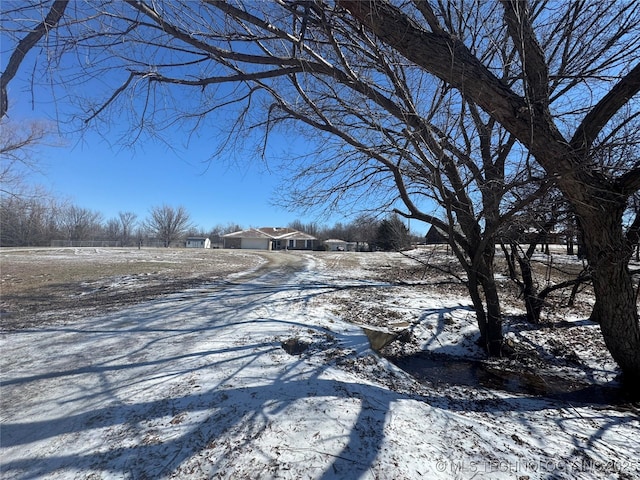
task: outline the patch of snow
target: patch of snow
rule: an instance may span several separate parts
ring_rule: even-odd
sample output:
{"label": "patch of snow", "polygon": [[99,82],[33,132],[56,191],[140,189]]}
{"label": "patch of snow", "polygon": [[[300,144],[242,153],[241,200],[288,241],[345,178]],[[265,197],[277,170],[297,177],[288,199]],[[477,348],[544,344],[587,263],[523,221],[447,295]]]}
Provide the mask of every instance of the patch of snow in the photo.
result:
{"label": "patch of snow", "polygon": [[[333,272],[330,265],[339,257],[299,255],[306,263],[306,269],[295,272],[279,269],[242,281],[215,283],[67,325],[8,332],[0,337],[1,358],[0,470],[4,479],[128,478],[201,479],[209,478],[382,479],[485,479],[542,478],[569,479],[638,478],[639,423],[636,413],[470,387],[436,388],[421,384],[373,352],[361,328],[333,313],[332,298],[365,288],[397,295],[396,287],[369,281],[363,271]],[[419,313],[413,328],[424,349],[469,357],[475,326],[467,301],[459,298],[426,298],[420,290],[406,295],[395,306],[407,316]],[[286,353],[281,344],[292,337],[308,346],[298,354]],[[516,329],[512,335],[522,341],[535,341]],[[362,256],[363,265],[375,258]]]}

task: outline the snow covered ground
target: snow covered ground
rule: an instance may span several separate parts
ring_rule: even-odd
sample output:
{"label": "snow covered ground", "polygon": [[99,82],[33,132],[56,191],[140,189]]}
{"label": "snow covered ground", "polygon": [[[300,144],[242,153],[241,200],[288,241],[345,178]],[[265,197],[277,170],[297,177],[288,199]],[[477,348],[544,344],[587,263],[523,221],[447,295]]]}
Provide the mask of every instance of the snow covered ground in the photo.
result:
{"label": "snow covered ground", "polygon": [[[557,479],[631,479],[640,477],[640,421],[633,405],[615,407],[502,391],[481,386],[422,384],[371,350],[362,329],[347,317],[346,307],[358,304],[361,324],[381,324],[374,307],[385,302],[389,324],[411,323],[415,347],[456,356],[478,357],[473,342],[475,328],[468,300],[458,294],[426,296],[424,289],[411,289],[373,279],[357,266],[382,257],[370,254],[274,253],[281,260],[258,275],[228,275],[225,279],[89,318],[1,333],[0,476],[6,479],[113,479],[204,478],[325,479]],[[546,339],[515,325],[509,334],[515,342],[548,347]],[[600,369],[600,379],[613,378],[613,367],[605,356],[590,361]],[[598,336],[597,327],[576,319],[576,332],[587,338]],[[573,352],[588,363],[593,349]],[[394,254],[384,254],[388,263],[408,261]]]}

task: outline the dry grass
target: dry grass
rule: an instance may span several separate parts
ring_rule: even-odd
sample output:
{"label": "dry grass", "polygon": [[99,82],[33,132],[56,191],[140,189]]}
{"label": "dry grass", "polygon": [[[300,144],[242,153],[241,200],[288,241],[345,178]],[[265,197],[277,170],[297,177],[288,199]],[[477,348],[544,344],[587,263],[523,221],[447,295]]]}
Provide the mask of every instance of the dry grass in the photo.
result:
{"label": "dry grass", "polygon": [[[274,264],[292,264],[294,255],[225,250],[175,249],[138,249],[53,248],[49,249],[0,249],[0,328],[11,329],[77,317],[121,307],[224,278],[230,274],[247,270],[266,260]],[[379,262],[368,262],[366,267],[361,264],[358,256],[346,254],[319,254],[329,271],[359,271],[363,277],[392,282],[418,282],[435,293],[466,295],[466,287],[454,276],[465,277],[458,263],[445,246],[424,248],[420,255],[420,263],[408,259],[389,261],[383,255]],[[550,282],[563,281],[579,272],[582,267],[581,261],[550,262],[540,255],[534,266],[540,289]],[[505,311],[523,310],[523,303],[516,285],[508,278],[506,265],[499,262],[498,267]],[[566,308],[569,290],[559,291],[549,298],[550,308],[545,309],[545,316],[561,319],[569,312]],[[592,305],[592,293],[587,289],[577,300],[571,311],[579,310],[587,317]],[[561,252],[553,252],[557,258],[562,258]]]}
{"label": "dry grass", "polygon": [[[466,274],[448,247],[444,245],[426,246],[419,252],[411,252],[410,255],[416,257],[416,261],[397,264],[385,270],[379,270],[377,278],[392,282],[417,282],[429,287],[432,291],[442,293],[448,292],[464,296],[468,294],[464,281]],[[566,255],[566,248],[561,245],[553,245],[551,255],[536,253],[531,263],[536,289],[540,292],[546,287],[574,279],[582,272],[585,266],[577,257]],[[577,295],[572,299],[572,286],[557,290],[546,297],[542,318],[547,320],[556,321],[564,319],[569,314],[578,314],[588,318],[593,306],[594,298],[592,284],[588,281],[579,285]],[[520,287],[510,277],[508,266],[502,251],[497,248],[495,262],[496,281],[501,293],[501,302],[504,314],[519,311],[524,312],[524,303]]]}
{"label": "dry grass", "polygon": [[0,260],[1,291],[0,295],[1,328],[6,329],[24,328],[35,324],[42,324],[117,308],[220,279],[234,273],[248,270],[264,262],[264,258],[257,254],[243,253],[231,251],[188,249],[71,249],[60,249],[2,250]]}

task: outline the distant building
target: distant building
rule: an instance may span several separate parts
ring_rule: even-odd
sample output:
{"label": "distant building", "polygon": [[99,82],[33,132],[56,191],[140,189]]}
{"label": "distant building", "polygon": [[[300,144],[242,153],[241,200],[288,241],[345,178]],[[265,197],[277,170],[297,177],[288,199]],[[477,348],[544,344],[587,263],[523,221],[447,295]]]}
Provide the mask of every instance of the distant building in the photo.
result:
{"label": "distant building", "polygon": [[186,248],[211,248],[211,242],[209,238],[205,237],[188,237],[185,244]]}
{"label": "distant building", "polygon": [[348,246],[348,242],[345,241],[340,239],[329,239],[324,242],[325,245],[327,245],[329,251],[346,251]]}
{"label": "distant building", "polygon": [[438,228],[433,225],[431,225],[425,237],[425,242],[427,245],[448,244],[447,237],[442,230]]}
{"label": "distant building", "polygon": [[226,248],[268,250],[312,250],[317,239],[311,235],[299,231],[291,228],[273,227],[261,227],[248,229],[227,234],[223,236],[223,246]]}

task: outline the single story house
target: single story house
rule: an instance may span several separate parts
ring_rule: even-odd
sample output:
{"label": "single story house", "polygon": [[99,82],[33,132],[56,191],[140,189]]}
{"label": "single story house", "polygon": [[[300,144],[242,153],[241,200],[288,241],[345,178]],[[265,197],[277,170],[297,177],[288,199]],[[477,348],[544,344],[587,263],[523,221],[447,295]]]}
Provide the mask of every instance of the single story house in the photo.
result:
{"label": "single story house", "polygon": [[186,248],[211,248],[211,242],[209,238],[205,237],[188,237],[185,244]]}
{"label": "single story house", "polygon": [[267,250],[313,250],[317,239],[311,235],[299,231],[291,228],[273,227],[261,227],[230,233],[223,236],[223,244],[224,248],[250,249]]}

